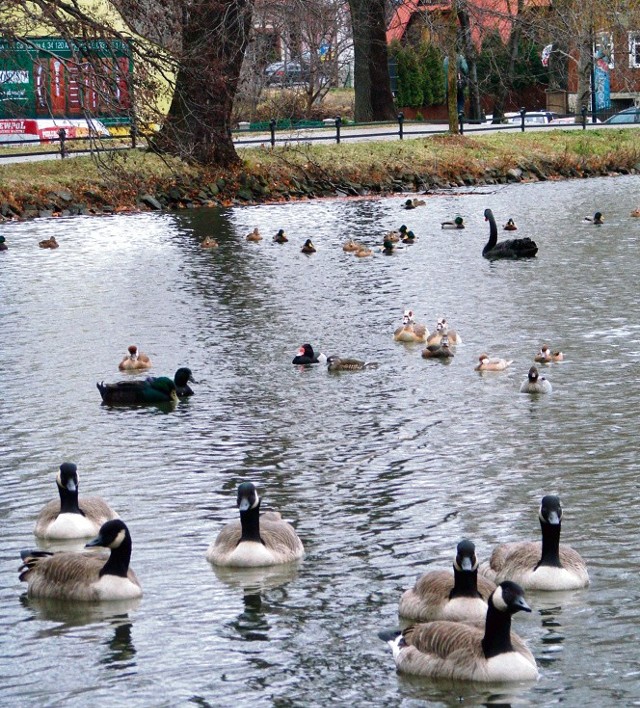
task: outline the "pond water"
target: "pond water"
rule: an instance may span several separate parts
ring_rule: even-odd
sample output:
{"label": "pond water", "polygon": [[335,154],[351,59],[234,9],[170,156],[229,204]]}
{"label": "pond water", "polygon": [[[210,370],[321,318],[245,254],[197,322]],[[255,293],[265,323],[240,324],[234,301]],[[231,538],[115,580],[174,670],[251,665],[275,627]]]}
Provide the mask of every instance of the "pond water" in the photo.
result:
{"label": "pond water", "polygon": [[[321,201],[182,213],[40,220],[1,226],[11,250],[1,254],[0,340],[2,347],[0,538],[0,702],[19,706],[329,705],[448,705],[488,703],[596,705],[639,704],[637,555],[640,385],[640,324],[637,281],[640,220],[628,216],[640,202],[639,177],[614,178],[485,188],[427,197],[427,206],[403,212],[403,198]],[[513,620],[540,663],[541,679],[533,686],[450,685],[399,676],[378,630],[396,627],[399,595],[426,569],[450,567],[458,540],[472,538],[482,561],[498,541],[538,539],[537,507],[544,493],[559,493],[564,505],[563,539],[586,557],[593,582],[588,590],[558,595],[527,594],[534,613]],[[141,601],[117,606],[61,606],[27,600],[17,573],[20,549],[34,547],[33,524],[41,505],[56,496],[55,474],[62,460],[77,462],[82,494],[103,495],[128,524],[133,538],[132,564],[145,588]],[[247,574],[215,571],[205,560],[205,550],[223,524],[237,518],[234,489],[245,478],[257,483],[265,509],[277,508],[295,525],[308,553],[299,568]],[[132,342],[152,357],[155,376],[189,365],[197,381],[195,395],[168,413],[155,408],[121,409],[102,407],[95,383],[123,379],[116,365]],[[392,334],[407,307],[432,328],[442,314],[464,338],[449,366],[420,358],[421,347],[393,343]],[[480,254],[489,232],[482,216],[489,206],[501,224],[510,216],[539,244],[539,256],[528,262],[487,262]],[[378,361],[378,369],[332,375],[322,365],[300,370],[290,362],[303,341],[327,353]],[[372,245],[404,221],[419,239],[390,257],[355,258],[340,248],[350,235]],[[534,399],[517,391],[542,343],[565,352],[565,362],[544,367],[554,393]],[[515,360],[506,372],[481,375],[473,368],[481,351]],[[464,215],[465,231],[442,231],[440,221]],[[55,234],[61,247],[54,251],[39,250],[37,241]],[[220,249],[203,251],[198,243],[208,233],[220,240]],[[607,219],[601,228],[581,221],[598,209]],[[258,225],[264,241],[248,244],[243,236]],[[310,236],[319,252],[305,257],[299,247]],[[278,227],[290,235],[288,245],[270,242]]]}

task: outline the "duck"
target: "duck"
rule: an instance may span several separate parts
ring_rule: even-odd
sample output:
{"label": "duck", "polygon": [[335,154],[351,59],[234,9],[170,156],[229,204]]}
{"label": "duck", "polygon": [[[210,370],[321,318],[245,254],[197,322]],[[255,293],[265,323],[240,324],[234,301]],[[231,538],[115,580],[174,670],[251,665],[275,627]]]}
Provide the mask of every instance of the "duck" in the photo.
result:
{"label": "duck", "polygon": [[4,236],[0,235],[0,251],[6,251],[8,250],[8,246],[6,243],[6,239]]}
{"label": "duck", "polygon": [[381,249],[382,253],[386,255],[391,255],[396,252],[396,248],[395,243],[387,238],[384,238],[383,245]]}
{"label": "duck", "polygon": [[453,358],[454,354],[449,347],[449,341],[447,335],[443,335],[439,343],[435,343],[429,344],[422,352],[422,358],[435,358],[446,359]]}
{"label": "duck", "polygon": [[455,330],[451,330],[448,323],[444,317],[439,317],[436,323],[436,327],[433,333],[428,336],[427,341],[427,345],[438,344],[441,342],[443,336],[447,335],[449,345],[457,345],[462,343],[461,337]]}
{"label": "duck", "polygon": [[440,570],[430,571],[419,577],[414,586],[403,593],[400,600],[398,613],[401,617],[417,622],[429,622],[439,620],[446,620],[456,622],[484,622],[486,615],[488,598],[496,588],[495,584],[482,577],[478,578],[478,561],[476,556],[474,543],[467,538],[458,543],[453,564],[453,575],[450,571]]}
{"label": "duck", "polygon": [[76,465],[70,462],[65,462],[60,465],[56,480],[60,500],[52,500],[43,507],[37,517],[34,532],[35,536],[42,539],[61,540],[83,538],[89,538],[98,534],[101,526],[107,521],[119,518],[118,514],[100,497],[92,496],[83,497],[80,503],[78,497],[79,480]]}
{"label": "duck", "polygon": [[356,241],[352,239],[348,239],[342,246],[343,251],[348,252],[354,252],[358,250],[361,246]]}
{"label": "duck", "polygon": [[307,239],[303,245],[301,249],[301,252],[305,254],[311,254],[316,253],[316,248],[313,243],[311,239]]}
{"label": "duck", "polygon": [[283,520],[278,512],[267,512],[260,514],[261,500],[253,483],[244,481],[237,488],[237,504],[240,514],[240,521],[228,524],[220,531],[216,539],[209,547],[206,553],[207,560],[216,566],[241,567],[249,568],[278,565],[296,561],[304,557],[304,547],[293,526]]}
{"label": "duck", "polygon": [[403,204],[403,208],[408,209],[414,209],[418,207],[426,204],[425,200],[421,200],[416,198],[408,198]]}
{"label": "duck", "polygon": [[280,244],[289,242],[288,241],[288,239],[283,229],[279,229],[277,233],[273,236],[273,241]]}
{"label": "duck", "polygon": [[546,363],[564,361],[564,356],[562,351],[556,351],[552,352],[548,345],[544,344],[539,352],[535,354],[534,361],[538,363]]}
{"label": "duck", "polygon": [[630,214],[631,217],[640,217],[640,208],[635,208]]}
{"label": "duck", "polygon": [[372,249],[367,247],[363,245],[361,245],[353,254],[357,257],[368,257],[373,255],[373,253]]}
{"label": "duck", "polygon": [[324,363],[327,361],[327,357],[322,353],[316,354],[311,344],[305,342],[297,351],[297,353],[292,362],[295,365],[309,365],[319,363]]}
{"label": "duck", "polygon": [[456,216],[453,221],[449,221],[441,222],[442,229],[465,229],[464,219],[460,216]]}
{"label": "duck", "polygon": [[200,243],[201,247],[206,249],[211,248],[219,248],[219,242],[215,239],[207,235]]}
{"label": "duck", "polygon": [[180,399],[186,398],[194,395],[194,390],[187,384],[192,383],[197,383],[193,377],[191,369],[187,367],[181,367],[176,372],[174,376],[174,385],[175,383],[177,397]]}
{"label": "duck", "polygon": [[124,600],[142,597],[142,588],[133,570],[129,568],[132,546],[130,533],[125,523],[118,518],[106,522],[102,525],[96,538],[86,544],[85,548],[103,547],[111,549],[107,561],[103,556],[74,552],[51,552],[35,550],[21,552],[22,564],[20,568],[19,580],[27,583],[27,593],[28,597],[87,602]]}
{"label": "duck", "polygon": [[257,226],[251,232],[246,235],[246,240],[252,242],[258,242],[262,240],[262,237]]}
{"label": "duck", "polygon": [[520,393],[525,393],[544,394],[552,392],[552,384],[544,377],[539,376],[538,367],[532,366],[529,370],[527,379],[522,384],[520,388]]}
{"label": "duck", "polygon": [[542,542],[513,542],[500,544],[494,549],[488,562],[481,564],[479,571],[483,576],[497,583],[507,578],[514,580],[528,590],[543,591],[557,591],[581,589],[588,586],[590,581],[586,564],[578,552],[569,546],[560,543],[562,508],[559,496],[546,494],[542,499],[538,514],[541,528]]}
{"label": "duck", "polygon": [[390,241],[394,243],[399,242],[403,238],[404,238],[408,230],[407,226],[403,223],[398,230],[391,231],[386,234],[385,239]]}
{"label": "duck", "polygon": [[352,371],[360,371],[369,368],[377,368],[378,364],[375,362],[368,362],[353,358],[346,358],[333,355],[327,358],[327,367],[329,372]]}
{"label": "duck", "polygon": [[380,632],[379,636],[391,646],[397,669],[401,672],[428,677],[479,682],[501,682],[536,680],[539,676],[535,659],[523,640],[511,630],[511,617],[519,611],[532,612],[525,599],[523,588],[515,582],[505,581],[500,583],[489,597],[484,627],[461,622],[439,621],[416,624],[400,632]]}
{"label": "duck", "polygon": [[138,351],[137,345],[131,345],[127,348],[128,353],[117,366],[121,370],[137,370],[150,368],[152,365],[150,358],[145,354]]}
{"label": "duck", "polygon": [[517,230],[517,226],[512,218],[509,218],[506,223],[503,227],[503,230],[509,231],[513,231]]}
{"label": "duck", "polygon": [[107,383],[101,382],[96,384],[101,396],[103,404],[110,405],[133,405],[177,403],[178,399],[175,382],[170,377],[150,377],[144,380],[132,381],[123,381],[115,383]]}
{"label": "duck", "polygon": [[475,368],[476,371],[501,371],[505,369],[513,363],[513,360],[509,360],[502,358],[490,357],[485,352],[479,356],[479,363]]}
{"label": "duck", "polygon": [[587,216],[582,220],[588,223],[592,223],[596,225],[602,225],[604,222],[604,217],[602,213],[598,211],[594,215],[593,217]]}
{"label": "duck", "polygon": [[489,221],[490,227],[490,237],[481,254],[486,258],[491,259],[517,259],[534,257],[538,250],[537,244],[529,238],[513,239],[497,242],[497,227],[493,213],[491,209],[485,209],[484,215],[486,221]]}
{"label": "duck", "polygon": [[402,326],[398,327],[394,332],[394,340],[407,343],[413,342],[420,343],[426,343],[429,332],[426,326],[415,322],[413,310],[409,309],[404,311],[403,316]]}
{"label": "duck", "polygon": [[416,240],[416,236],[412,230],[408,230],[405,234],[402,239],[402,242],[406,244],[414,244]]}
{"label": "duck", "polygon": [[60,246],[56,240],[55,236],[52,236],[48,239],[46,239],[39,242],[39,247],[45,249],[55,249]]}

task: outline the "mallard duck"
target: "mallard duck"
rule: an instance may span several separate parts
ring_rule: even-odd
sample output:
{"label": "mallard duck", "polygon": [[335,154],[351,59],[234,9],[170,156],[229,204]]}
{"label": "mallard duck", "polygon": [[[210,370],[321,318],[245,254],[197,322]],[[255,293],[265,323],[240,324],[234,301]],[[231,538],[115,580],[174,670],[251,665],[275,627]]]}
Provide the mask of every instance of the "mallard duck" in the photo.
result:
{"label": "mallard duck", "polygon": [[403,316],[403,324],[394,331],[394,340],[407,343],[410,342],[422,343],[426,342],[429,332],[426,326],[415,322],[413,310],[405,310]]}
{"label": "mallard duck", "polygon": [[513,231],[517,230],[517,226],[512,218],[509,218],[505,225],[503,226],[503,230],[509,231]]}
{"label": "mallard duck", "polygon": [[513,360],[508,360],[501,358],[490,358],[485,352],[479,356],[479,363],[475,368],[476,371],[500,371],[506,369],[509,365],[513,363]]}
{"label": "mallard duck", "polygon": [[215,239],[207,235],[200,243],[201,247],[206,249],[213,248],[219,248],[219,242]]}
{"label": "mallard duck", "polygon": [[537,244],[529,238],[513,239],[497,242],[497,227],[493,213],[491,209],[485,209],[484,215],[486,221],[490,222],[490,237],[482,252],[483,257],[490,259],[514,259],[534,257],[538,250]]}
{"label": "mallard duck", "polygon": [[85,538],[97,535],[101,527],[106,521],[119,518],[117,513],[100,497],[91,496],[83,497],[79,503],[78,494],[79,482],[76,465],[68,461],[60,465],[56,481],[60,499],[53,500],[46,504],[40,512],[37,518],[34,531],[35,536],[39,538],[60,540],[65,539]]}
{"label": "mallard duck", "polygon": [[287,243],[288,239],[283,229],[279,229],[277,233],[274,235],[273,240],[274,242],[282,244],[283,243]]}
{"label": "mallard duck", "polygon": [[408,230],[405,234],[402,239],[403,244],[411,244],[415,243],[416,239],[416,237],[413,231],[412,230]]}
{"label": "mallard duck", "polygon": [[87,544],[86,548],[101,547],[110,548],[110,557],[105,561],[104,557],[74,552],[65,552],[53,553],[37,550],[21,552],[22,563],[19,579],[28,584],[27,593],[29,597],[77,601],[109,601],[131,599],[141,597],[142,588],[134,572],[129,567],[132,546],[131,539],[127,526],[119,519],[108,521],[101,526],[98,536]]}
{"label": "mallard duck", "polygon": [[242,567],[253,567],[277,565],[291,562],[301,559],[304,554],[304,547],[292,526],[281,518],[279,512],[267,512],[260,514],[261,500],[253,483],[245,482],[238,486],[237,495],[237,503],[240,513],[240,521],[226,525],[219,533],[215,541],[209,547],[206,554],[207,561],[219,566]]}
{"label": "mallard duck", "polygon": [[588,223],[592,223],[596,225],[602,225],[604,222],[604,217],[602,213],[598,211],[594,215],[593,217],[587,216],[582,220]]}
{"label": "mallard duck", "polygon": [[444,229],[464,229],[465,227],[463,217],[457,216],[453,221],[449,221],[441,222],[441,227]]}
{"label": "mallard duck", "polygon": [[262,240],[262,237],[257,226],[250,233],[246,235],[246,240],[252,242],[257,242]]}
{"label": "mallard duck", "polygon": [[8,250],[8,244],[7,246],[5,237],[0,235],[0,251],[4,251]]}
{"label": "mallard duck", "polygon": [[520,388],[520,393],[552,393],[552,384],[544,377],[539,376],[538,369],[533,365],[529,370],[527,379],[522,384]]}
{"label": "mallard duck", "polygon": [[403,204],[403,208],[408,209],[414,209],[427,203],[423,200],[418,199],[416,198],[412,198],[414,199],[408,198]]}
{"label": "mallard duck", "polygon": [[301,252],[305,254],[311,254],[316,253],[316,248],[312,242],[311,239],[307,239],[303,245],[301,249]]}
{"label": "mallard duck", "polygon": [[581,556],[571,547],[560,543],[562,508],[559,497],[554,495],[546,495],[542,499],[538,514],[541,530],[542,542],[513,542],[500,544],[494,550],[489,561],[481,564],[479,571],[483,576],[497,583],[506,578],[511,578],[527,589],[545,591],[575,590],[589,585],[589,577],[586,565]]}
{"label": "mallard duck", "polygon": [[174,376],[174,381],[176,389],[176,393],[179,399],[186,398],[194,395],[194,392],[188,384],[190,383],[197,383],[193,377],[191,369],[187,367],[181,367],[176,372]]}
{"label": "mallard duck", "polygon": [[342,246],[343,251],[348,252],[355,252],[362,246],[352,239],[348,239]]}
{"label": "mallard duck", "polygon": [[60,246],[56,240],[55,236],[52,236],[48,239],[46,239],[39,242],[39,247],[45,249],[55,249]]}
{"label": "mallard duck", "polygon": [[380,632],[379,636],[391,646],[397,669],[402,672],[428,677],[479,682],[500,682],[535,680],[539,675],[535,659],[521,638],[511,631],[511,617],[519,611],[532,612],[525,600],[523,589],[514,582],[506,581],[500,584],[489,597],[484,628],[464,623],[441,621],[413,625],[402,632]]}
{"label": "mallard duck", "polygon": [[428,622],[436,620],[445,620],[459,622],[484,622],[487,609],[487,600],[496,587],[494,583],[482,577],[478,578],[478,563],[475,552],[475,545],[468,539],[458,543],[453,565],[453,572],[442,570],[430,571],[419,577],[413,588],[406,590],[401,597],[399,607],[399,615],[404,618],[418,622]]}
{"label": "mallard duck", "polygon": [[353,358],[345,358],[333,355],[327,358],[327,367],[329,372],[350,371],[360,371],[369,368],[377,368],[378,364],[375,362],[365,362],[365,361]]}
{"label": "mallard duck", "polygon": [[178,399],[175,382],[167,377],[158,377],[137,381],[124,381],[110,384],[102,382],[96,384],[102,398],[103,404],[112,405],[134,405],[176,403]]}
{"label": "mallard duck", "polygon": [[394,242],[386,238],[384,239],[381,251],[386,255],[391,255],[396,251],[396,247]]}
{"label": "mallard duck", "polygon": [[422,358],[433,358],[446,359],[451,358],[455,355],[450,349],[447,335],[443,335],[439,342],[430,344],[422,351]]}
{"label": "mallard duck", "polygon": [[323,352],[316,355],[311,344],[305,343],[297,351],[297,353],[292,362],[295,365],[308,365],[318,363],[325,363],[327,359]]}
{"label": "mallard duck", "polygon": [[138,351],[137,345],[130,345],[128,348],[128,353],[123,360],[119,363],[118,368],[121,370],[137,370],[150,368],[152,365],[150,358],[145,354]]}

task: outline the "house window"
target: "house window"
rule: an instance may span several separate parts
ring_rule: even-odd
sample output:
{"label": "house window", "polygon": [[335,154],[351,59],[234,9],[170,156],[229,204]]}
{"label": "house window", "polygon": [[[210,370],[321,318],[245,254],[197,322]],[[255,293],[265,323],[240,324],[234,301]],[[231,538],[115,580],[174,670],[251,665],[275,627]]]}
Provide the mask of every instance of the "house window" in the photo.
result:
{"label": "house window", "polygon": [[640,32],[629,32],[629,68],[640,68]]}
{"label": "house window", "polygon": [[601,61],[607,65],[609,69],[614,69],[614,57],[613,34],[609,32],[600,31],[595,34],[594,51],[594,57],[597,61]]}

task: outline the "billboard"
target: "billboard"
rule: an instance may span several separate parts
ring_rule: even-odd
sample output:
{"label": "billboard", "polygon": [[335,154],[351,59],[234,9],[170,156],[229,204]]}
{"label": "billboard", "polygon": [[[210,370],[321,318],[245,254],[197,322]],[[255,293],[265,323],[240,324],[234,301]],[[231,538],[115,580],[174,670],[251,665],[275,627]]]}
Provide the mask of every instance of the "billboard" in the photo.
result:
{"label": "billboard", "polygon": [[89,114],[102,117],[119,117],[128,113],[131,107],[131,82],[133,66],[129,44],[120,40],[79,40],[70,44],[65,39],[46,37],[12,42],[0,41],[0,118],[78,118]]}

